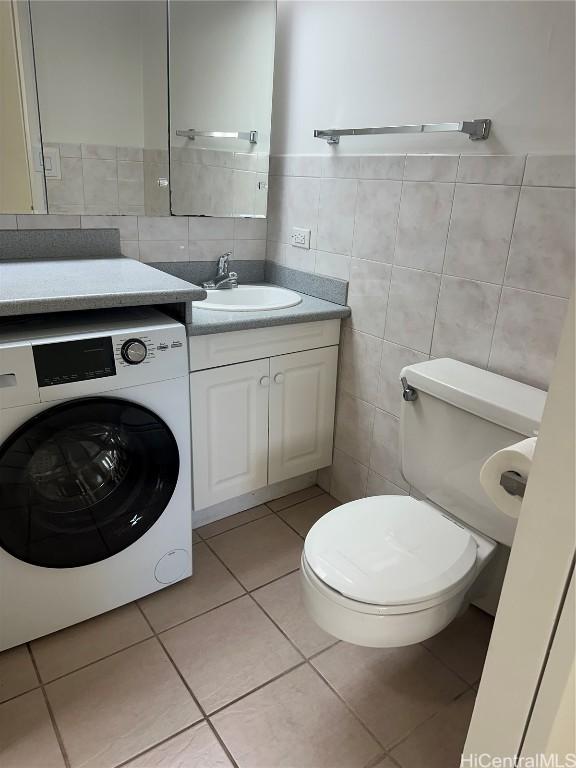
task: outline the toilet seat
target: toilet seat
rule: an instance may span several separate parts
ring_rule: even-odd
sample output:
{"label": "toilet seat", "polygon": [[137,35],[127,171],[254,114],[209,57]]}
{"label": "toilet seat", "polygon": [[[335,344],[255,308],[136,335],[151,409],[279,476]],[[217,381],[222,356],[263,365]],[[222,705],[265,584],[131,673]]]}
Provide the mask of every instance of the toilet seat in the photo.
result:
{"label": "toilet seat", "polygon": [[386,608],[386,613],[402,613],[416,611],[447,599],[474,578],[478,544],[471,531],[453,521],[429,503],[406,496],[382,496],[365,498],[345,504],[329,512],[312,527],[306,538],[304,550],[305,563],[319,581],[339,595],[365,605],[359,610]]}
{"label": "toilet seat", "polygon": [[307,535],[301,562],[301,579],[303,599],[309,614],[323,630],[344,641],[371,647],[396,647],[418,643],[438,633],[451,622],[463,607],[472,585],[496,549],[495,542],[453,520],[433,505],[407,496],[382,496],[361,499],[331,510],[312,527]]}

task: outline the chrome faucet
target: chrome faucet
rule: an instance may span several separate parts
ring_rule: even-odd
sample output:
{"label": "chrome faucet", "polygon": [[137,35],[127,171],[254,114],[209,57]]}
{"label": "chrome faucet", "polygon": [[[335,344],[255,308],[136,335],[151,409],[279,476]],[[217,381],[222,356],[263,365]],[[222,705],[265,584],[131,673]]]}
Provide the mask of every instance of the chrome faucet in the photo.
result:
{"label": "chrome faucet", "polygon": [[203,288],[207,290],[222,289],[229,289],[238,287],[237,274],[235,271],[229,272],[229,264],[232,254],[231,252],[227,252],[219,257],[216,278],[213,280],[203,283]]}

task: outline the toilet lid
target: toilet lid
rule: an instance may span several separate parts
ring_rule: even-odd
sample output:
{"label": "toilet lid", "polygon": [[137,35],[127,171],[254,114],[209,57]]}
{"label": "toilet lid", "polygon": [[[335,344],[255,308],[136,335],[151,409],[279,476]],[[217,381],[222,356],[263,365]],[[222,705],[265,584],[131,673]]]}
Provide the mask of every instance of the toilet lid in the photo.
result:
{"label": "toilet lid", "polygon": [[470,531],[454,522],[428,503],[406,496],[377,496],[350,502],[334,509],[318,520],[308,533],[305,543],[305,558],[315,574],[326,584],[347,597],[363,602],[386,606],[421,602],[436,597],[453,588],[468,576],[475,565],[477,544]]}

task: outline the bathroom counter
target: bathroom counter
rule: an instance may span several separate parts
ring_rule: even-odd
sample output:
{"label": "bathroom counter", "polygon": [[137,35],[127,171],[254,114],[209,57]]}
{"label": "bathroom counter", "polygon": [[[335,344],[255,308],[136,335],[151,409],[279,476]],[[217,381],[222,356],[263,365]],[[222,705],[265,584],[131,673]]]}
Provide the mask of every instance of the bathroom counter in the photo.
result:
{"label": "bathroom counter", "polygon": [[206,298],[206,292],[200,287],[129,258],[115,257],[111,258],[56,259],[5,261],[0,262],[0,316],[129,306],[183,303]]}
{"label": "bathroom counter", "polygon": [[283,309],[250,312],[209,310],[193,306],[186,325],[188,336],[194,336],[237,331],[256,328],[342,318],[350,317],[351,311],[348,306],[321,299],[296,291],[302,297],[302,302],[295,306]]}

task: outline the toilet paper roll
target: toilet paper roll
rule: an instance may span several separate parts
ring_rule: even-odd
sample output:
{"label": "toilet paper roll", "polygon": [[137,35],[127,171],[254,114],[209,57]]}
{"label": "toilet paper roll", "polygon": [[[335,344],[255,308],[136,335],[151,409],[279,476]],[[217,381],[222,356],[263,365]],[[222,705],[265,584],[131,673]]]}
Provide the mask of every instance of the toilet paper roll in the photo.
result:
{"label": "toilet paper roll", "polygon": [[514,518],[518,518],[523,498],[509,493],[501,486],[500,482],[502,474],[507,471],[513,471],[519,473],[524,479],[528,478],[531,468],[536,441],[535,436],[499,450],[487,459],[480,472],[480,481],[483,489],[499,510]]}

